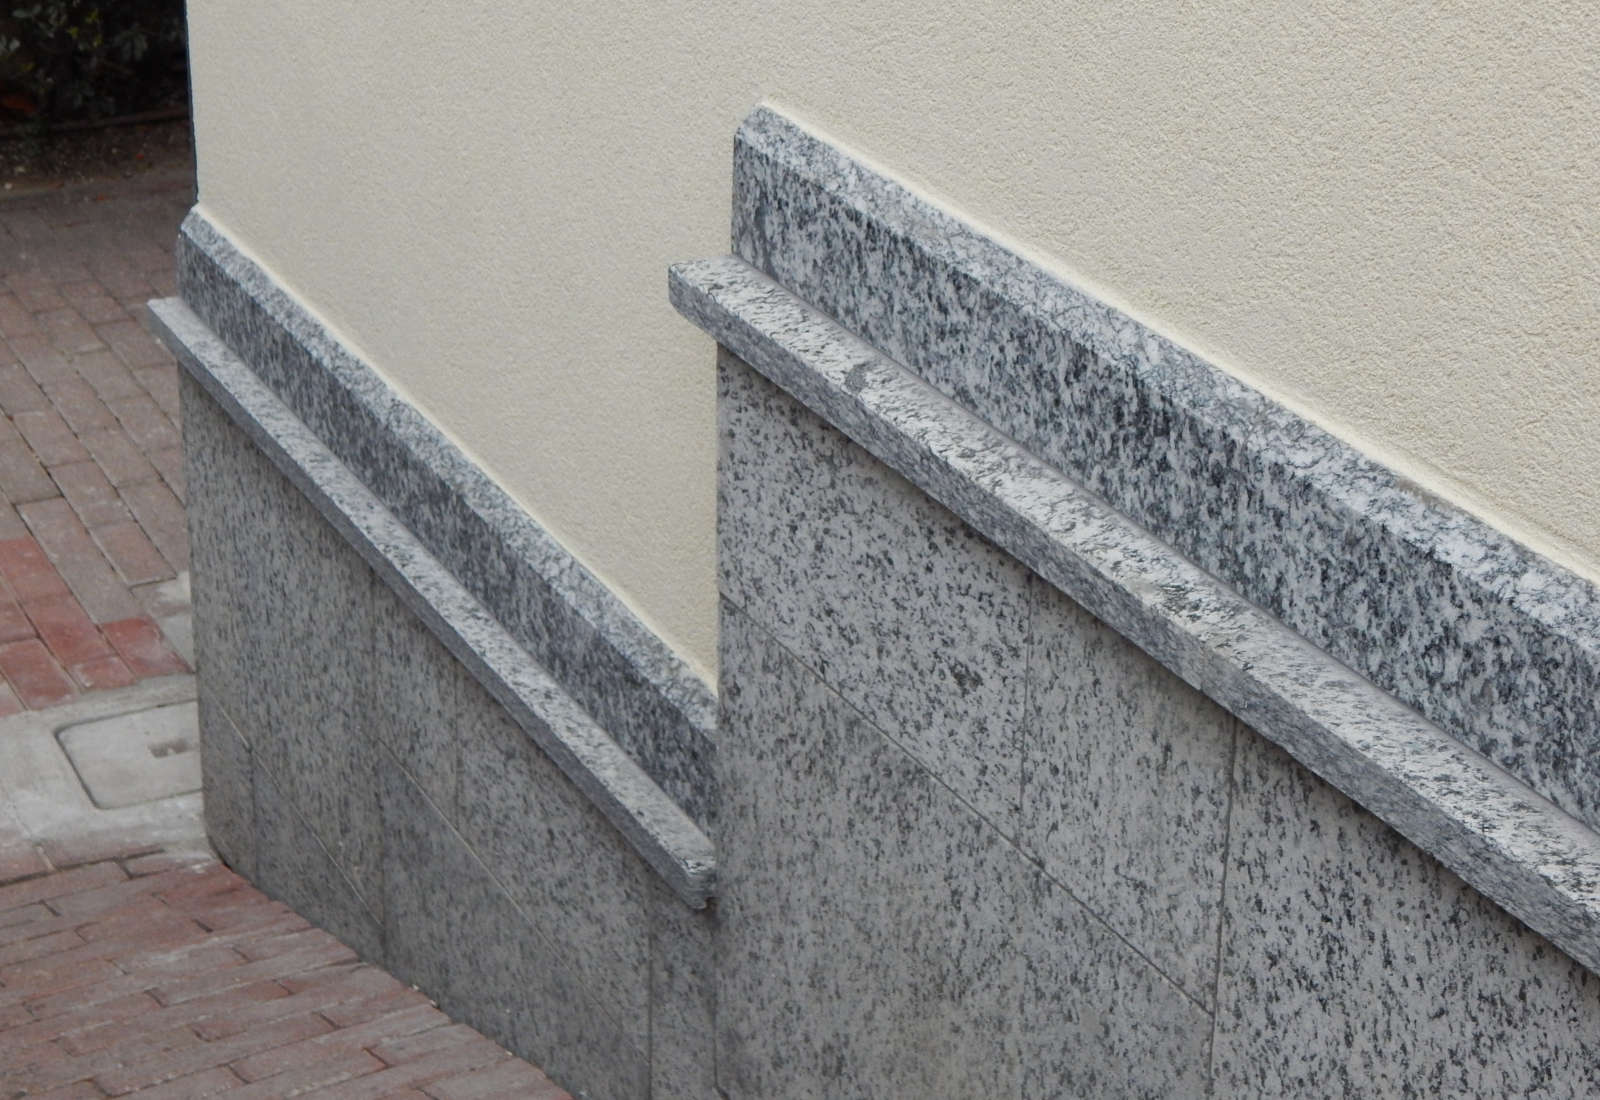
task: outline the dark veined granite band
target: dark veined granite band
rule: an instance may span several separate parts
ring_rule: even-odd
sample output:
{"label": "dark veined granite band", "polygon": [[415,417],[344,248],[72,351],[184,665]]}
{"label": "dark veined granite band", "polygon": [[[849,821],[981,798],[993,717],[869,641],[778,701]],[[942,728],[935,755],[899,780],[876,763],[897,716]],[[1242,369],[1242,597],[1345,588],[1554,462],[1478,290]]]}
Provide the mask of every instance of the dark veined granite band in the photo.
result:
{"label": "dark veined granite band", "polygon": [[1600,836],[1398,700],[1339,663],[1070,479],[742,261],[728,258],[681,265],[670,271],[670,297],[679,311],[746,362],[995,543],[1404,835],[1591,970],[1600,971]]}
{"label": "dark veined granite band", "polygon": [[1600,828],[1600,597],[1593,586],[1473,518],[1419,492],[1343,443],[1120,312],[1065,283],[774,112],[761,107],[738,130],[734,156],[734,249],[743,259],[1176,548],[1313,643],[1377,683],[1571,813]]}
{"label": "dark veined granite band", "polygon": [[714,694],[681,659],[445,436],[196,210],[182,225],[178,243],[180,293],[184,302],[364,484],[540,665],[703,827],[714,818],[716,801],[711,763],[717,722]]}
{"label": "dark veined granite band", "polygon": [[188,371],[347,541],[484,686],[686,903],[704,907],[715,883],[715,850],[701,829],[496,621],[306,426],[180,300],[170,299],[151,304],[162,337]]}

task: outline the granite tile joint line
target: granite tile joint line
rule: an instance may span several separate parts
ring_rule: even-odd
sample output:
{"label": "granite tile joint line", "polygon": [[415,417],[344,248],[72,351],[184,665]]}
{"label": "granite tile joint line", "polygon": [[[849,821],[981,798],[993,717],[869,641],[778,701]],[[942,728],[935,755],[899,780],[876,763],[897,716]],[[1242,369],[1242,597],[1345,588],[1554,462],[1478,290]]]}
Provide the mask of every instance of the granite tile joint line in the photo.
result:
{"label": "granite tile joint line", "polygon": [[698,826],[502,627],[360,481],[182,301],[170,298],[150,304],[159,334],[189,372],[374,570],[486,688],[688,906],[702,908],[715,890],[716,860],[713,845]]}
{"label": "granite tile joint line", "polygon": [[749,265],[734,257],[677,265],[669,273],[669,297],[680,312],[730,351],[1200,691],[1225,707],[1592,971],[1600,973],[1600,836],[1425,717],[1337,661],[1068,477]]}

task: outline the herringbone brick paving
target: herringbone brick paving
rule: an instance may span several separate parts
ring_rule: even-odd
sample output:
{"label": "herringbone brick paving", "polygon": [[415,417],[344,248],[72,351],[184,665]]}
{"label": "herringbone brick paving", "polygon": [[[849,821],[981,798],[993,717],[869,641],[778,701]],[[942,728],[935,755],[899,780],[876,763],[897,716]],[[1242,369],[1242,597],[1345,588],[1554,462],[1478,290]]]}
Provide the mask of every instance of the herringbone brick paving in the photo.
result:
{"label": "herringbone brick paving", "polygon": [[110,183],[0,202],[0,678],[0,715],[59,704],[84,691],[126,686],[141,679],[187,671],[154,622],[171,595],[163,586],[188,567],[176,363],[141,324],[147,299],[176,292],[173,245],[180,220],[193,199],[192,182],[180,173],[152,180]]}
{"label": "herringbone brick paving", "polygon": [[359,962],[350,950],[213,861],[185,863],[160,853],[126,856],[0,885],[0,1099],[133,1096],[145,1100],[224,1096],[229,1100],[291,1097],[460,1100],[519,1097],[531,1100],[571,1100],[540,1071],[440,1012],[426,997],[373,966]]}

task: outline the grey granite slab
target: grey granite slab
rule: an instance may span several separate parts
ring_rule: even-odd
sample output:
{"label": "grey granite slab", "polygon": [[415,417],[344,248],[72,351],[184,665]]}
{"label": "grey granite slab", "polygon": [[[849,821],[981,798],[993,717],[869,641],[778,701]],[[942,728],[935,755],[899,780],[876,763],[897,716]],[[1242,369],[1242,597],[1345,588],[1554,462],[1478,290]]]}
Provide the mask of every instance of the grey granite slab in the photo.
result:
{"label": "grey granite slab", "polygon": [[650,1055],[652,1100],[717,1100],[715,1037],[717,912],[715,903],[699,910],[688,908],[659,881],[649,883],[647,903],[651,928]]}
{"label": "grey granite slab", "polygon": [[[153,302],[151,315],[180,362],[290,483],[467,668],[662,877],[691,905],[703,905],[715,883],[715,852],[702,830],[529,654],[479,602],[418,543],[416,539],[206,326],[180,301]],[[244,677],[252,685],[263,677]]]}
{"label": "grey granite slab", "polygon": [[[254,756],[273,776],[377,918],[381,921],[381,830],[376,789],[376,756],[368,719],[371,697],[373,576],[357,554],[325,524],[309,503],[295,494],[296,512],[258,512],[247,529],[257,530],[245,559],[262,571],[248,586],[253,646],[248,655],[252,668],[269,671],[261,677],[267,707],[251,729]],[[241,485],[237,500],[245,500],[252,487]],[[254,446],[240,433],[240,446]]]}
{"label": "grey granite slab", "polygon": [[[235,468],[240,460],[228,429],[226,416],[192,377],[180,371],[180,387],[186,484],[194,493],[194,499],[186,508],[190,544],[192,616],[196,650],[195,667],[213,695],[243,714],[248,686],[243,675],[249,667],[241,657],[241,606],[234,596],[234,583],[242,569],[237,560],[242,551],[237,534],[227,523],[226,500],[239,481]],[[209,507],[206,502],[217,502],[221,506]]]}
{"label": "grey granite slab", "polygon": [[255,879],[255,856],[252,776],[249,744],[224,712],[229,708],[249,714],[245,672],[251,667],[244,658],[237,581],[242,571],[239,542],[227,516],[227,498],[237,490],[236,456],[225,415],[192,378],[180,374],[186,483],[194,495],[187,512],[191,565],[192,619],[195,633],[203,782],[208,793],[203,803],[207,835],[226,863],[248,879]]}
{"label": "grey granite slab", "polygon": [[851,703],[1008,836],[1017,833],[1030,593],[1026,569],[756,373],[725,356],[719,359],[719,461],[718,494],[719,582],[724,592]]}
{"label": "grey granite slab", "polygon": [[1339,663],[1050,466],[737,259],[682,264],[671,271],[671,298],[685,315],[848,436],[1196,688],[1263,733],[1587,966],[1600,966],[1600,844],[1591,830],[1398,700]]}
{"label": "grey granite slab", "polygon": [[401,980],[427,992],[442,1003],[453,996],[449,965],[460,932],[459,915],[452,909],[457,899],[467,896],[469,865],[466,847],[390,749],[380,747],[378,770],[379,803],[384,825],[383,879],[384,893],[384,931],[387,949],[386,968]]}
{"label": "grey granite slab", "polygon": [[391,841],[386,869],[392,971],[432,994],[447,1013],[484,1032],[517,1054],[537,1063],[576,1096],[648,1098],[649,1072],[645,1052],[629,1041],[621,1024],[590,995],[583,966],[546,935],[552,930],[533,920],[515,904],[504,881],[492,873],[387,750],[381,767],[384,813]]}
{"label": "grey granite slab", "polygon": [[232,651],[211,655],[238,663],[221,678],[219,700],[245,724],[256,764],[270,772],[381,921],[380,836],[368,718],[372,666],[372,575],[358,555],[328,526],[309,502],[261,455],[250,437],[192,392],[188,396],[193,447],[202,448],[212,466],[200,483],[207,493],[192,504],[201,541],[230,543],[204,551],[217,557],[226,589],[198,609],[203,622],[225,601],[237,629]]}
{"label": "grey granite slab", "polygon": [[201,761],[204,790],[203,811],[207,838],[227,865],[247,879],[255,879],[255,834],[253,780],[250,746],[202,678],[198,683],[199,725]]}
{"label": "grey granite slab", "polygon": [[196,210],[184,222],[177,244],[182,299],[227,347],[244,360],[319,440],[367,486],[424,547],[678,803],[702,824],[715,812],[715,792],[707,786],[715,740],[715,704],[711,691],[684,662],[445,436]]}
{"label": "grey granite slab", "polygon": [[1217,1095],[1388,1097],[1489,1096],[1585,1097],[1600,1094],[1600,980],[1262,738],[1245,735],[1239,748],[1215,1055]]}
{"label": "grey granite slab", "polygon": [[722,621],[726,826],[731,832],[716,934],[719,1084],[730,1097],[1060,1095],[1167,1097],[1203,1093],[1212,1017],[1072,895],[1040,873],[1037,867],[746,614],[724,601]]}
{"label": "grey granite slab", "polygon": [[1236,719],[1062,594],[1039,583],[1028,659],[1029,713],[1024,735],[1021,847],[1040,860],[1043,867],[1200,1003],[1212,1003]]}
{"label": "grey granite slab", "polygon": [[387,966],[383,926],[358,889],[284,795],[282,785],[257,762],[252,771],[254,801],[253,814],[256,830],[254,884],[271,897],[284,902],[311,922],[331,933],[365,960]]}
{"label": "grey granite slab", "polygon": [[451,986],[458,1003],[475,1002],[482,1029],[534,1063],[581,1100],[648,1100],[651,1096],[648,1054],[629,1039],[629,1032],[649,1020],[621,1022],[607,1013],[591,995],[586,972],[560,956],[557,945],[532,946],[536,934],[527,916],[514,905],[504,887],[486,874],[472,874],[453,909],[459,916],[450,964]]}
{"label": "grey granite slab", "polygon": [[1570,812],[1600,825],[1600,594],[1592,585],[1409,483],[1195,355],[1009,250],[767,107],[755,110],[741,126],[735,140],[733,239],[737,254],[968,410],[1100,496],[1322,649],[1354,668]]}
{"label": "grey granite slab", "polygon": [[1021,1096],[1026,1100],[1053,1100],[1060,1097],[1134,1097],[1154,1099],[1206,1096],[1212,1016],[1090,913],[1074,897],[1043,874],[1028,876],[1013,948],[1023,960],[1023,1002],[1021,1026]]}
{"label": "grey granite slab", "polygon": [[554,952],[582,975],[587,996],[622,1023],[633,1046],[649,1049],[650,928],[644,894],[647,879],[655,877],[624,838],[479,685],[463,683],[453,726],[460,746],[460,788],[455,827],[477,856],[505,887],[508,896]]}
{"label": "grey granite slab", "polygon": [[742,614],[723,603],[720,641],[724,735],[718,757],[726,797],[719,827],[726,838],[717,941],[717,1082],[731,1100],[850,1096],[1009,1096],[1018,1093],[1022,960],[1015,943],[1019,892],[1032,867],[996,830],[962,803]]}
{"label": "grey granite slab", "polygon": [[447,820],[456,820],[460,754],[466,731],[463,727],[464,693],[470,688],[482,691],[470,674],[388,586],[375,585],[373,600],[373,650],[382,660],[373,660],[370,672],[369,727],[373,735],[390,749]]}

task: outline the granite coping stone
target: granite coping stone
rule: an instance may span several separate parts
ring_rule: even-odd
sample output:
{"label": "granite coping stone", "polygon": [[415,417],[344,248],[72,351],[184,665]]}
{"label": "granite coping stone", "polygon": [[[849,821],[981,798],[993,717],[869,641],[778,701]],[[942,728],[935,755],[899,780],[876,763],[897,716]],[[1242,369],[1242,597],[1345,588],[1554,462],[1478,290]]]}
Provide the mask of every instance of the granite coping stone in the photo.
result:
{"label": "granite coping stone", "polygon": [[716,731],[715,694],[676,653],[465,453],[224,232],[197,206],[182,224],[177,243],[180,296],[193,312],[369,490],[551,676],[704,828],[715,817],[716,793],[709,783]]}
{"label": "granite coping stone", "polygon": [[741,260],[730,257],[676,265],[669,273],[669,296],[680,312],[724,346],[1197,689],[1215,700],[1592,970],[1600,969],[1600,836],[1387,692],[1332,658],[1069,478]]}
{"label": "granite coping stone", "polygon": [[732,238],[736,254],[1146,528],[1294,629],[1590,825],[1600,828],[1600,588],[1392,471],[1125,312],[1078,287],[779,112],[763,105],[747,116],[734,138]]}
{"label": "granite coping stone", "polygon": [[688,905],[702,908],[714,890],[716,861],[713,846],[697,824],[595,722],[418,541],[239,358],[180,299],[167,299],[150,304],[158,332],[188,371],[381,577],[469,670]]}

